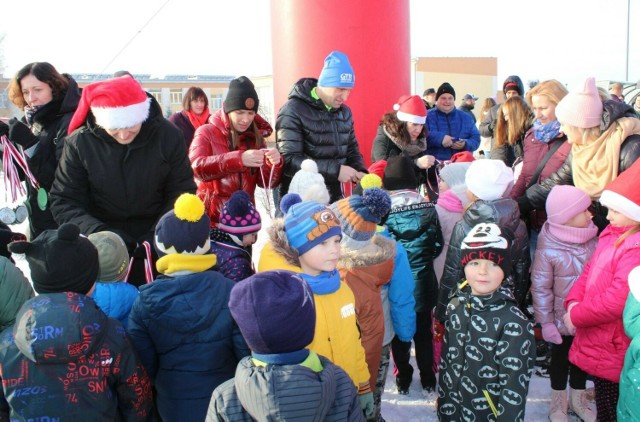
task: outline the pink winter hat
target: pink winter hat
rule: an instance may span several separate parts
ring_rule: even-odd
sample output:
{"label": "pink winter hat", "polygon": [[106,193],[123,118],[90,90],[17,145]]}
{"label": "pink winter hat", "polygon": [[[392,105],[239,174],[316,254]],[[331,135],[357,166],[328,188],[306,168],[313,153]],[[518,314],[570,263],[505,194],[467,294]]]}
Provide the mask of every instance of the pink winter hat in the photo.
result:
{"label": "pink winter hat", "polygon": [[546,212],[548,221],[555,224],[563,225],[580,213],[584,211],[591,206],[591,199],[585,192],[571,185],[556,185],[550,192],[546,201]]}
{"label": "pink winter hat", "polygon": [[564,97],[558,104],[555,111],[557,119],[560,123],[569,125],[580,128],[590,128],[599,126],[603,109],[603,104],[598,93],[594,77],[590,77],[585,82],[583,90],[578,92],[571,92]]}

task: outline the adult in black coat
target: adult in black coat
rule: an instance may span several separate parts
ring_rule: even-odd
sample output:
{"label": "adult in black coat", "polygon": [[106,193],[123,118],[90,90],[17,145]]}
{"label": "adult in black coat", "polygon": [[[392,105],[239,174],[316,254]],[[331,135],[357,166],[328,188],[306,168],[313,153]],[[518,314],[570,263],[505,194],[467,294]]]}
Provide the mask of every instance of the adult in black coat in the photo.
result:
{"label": "adult in black coat", "polygon": [[144,256],[142,242],[147,241],[153,246],[154,230],[158,219],[172,208],[179,195],[186,192],[195,193],[196,188],[189,162],[182,132],[163,117],[159,104],[152,96],[145,93],[138,82],[127,76],[92,83],[84,88],[79,107],[70,124],[70,130],[51,192],[52,210],[57,223],[75,223],[85,235],[101,231],[111,231],[120,235],[127,245],[130,255]]}
{"label": "adult in black coat", "polygon": [[[28,210],[30,238],[34,239],[44,230],[58,228],[45,195],[50,191],[70,121],[80,99],[80,91],[76,82],[70,75],[60,73],[48,62],[34,62],[26,65],[18,71],[9,83],[8,96],[11,102],[26,113],[21,119],[12,118],[8,123],[0,122],[0,135],[7,134],[10,140],[24,149],[29,168],[42,191],[40,201],[38,201],[38,190],[30,183],[26,182],[27,194],[26,206]],[[24,175],[21,171],[20,177],[24,179]]]}

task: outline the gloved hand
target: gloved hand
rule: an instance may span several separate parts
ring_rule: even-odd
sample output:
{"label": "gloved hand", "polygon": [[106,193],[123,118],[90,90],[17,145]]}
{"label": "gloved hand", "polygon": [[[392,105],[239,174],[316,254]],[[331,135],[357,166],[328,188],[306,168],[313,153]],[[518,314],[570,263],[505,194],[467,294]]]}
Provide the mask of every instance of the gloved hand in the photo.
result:
{"label": "gloved hand", "polygon": [[531,203],[528,198],[524,195],[516,199],[516,201],[517,201],[521,216],[528,216],[529,214],[533,209],[533,207]]}
{"label": "gloved hand", "polygon": [[110,231],[116,234],[121,237],[125,244],[129,253],[131,254],[136,248],[137,247],[137,243],[135,239],[127,233],[121,230],[111,228],[107,230]]}
{"label": "gloved hand", "polygon": [[369,393],[362,394],[358,396],[360,404],[360,406],[364,413],[366,419],[371,419],[374,414],[374,405],[373,392],[367,392]]}
{"label": "gloved hand", "polygon": [[9,127],[6,122],[0,121],[0,137],[6,135],[8,135],[9,131]]}
{"label": "gloved hand", "polygon": [[544,323],[541,325],[542,331],[542,335],[545,341],[555,344],[562,344],[562,338],[557,327],[552,323]]}
{"label": "gloved hand", "polygon": [[22,146],[25,149],[29,148],[35,144],[39,140],[31,131],[29,127],[16,118],[11,118],[8,123],[9,129],[8,136],[11,141]]}

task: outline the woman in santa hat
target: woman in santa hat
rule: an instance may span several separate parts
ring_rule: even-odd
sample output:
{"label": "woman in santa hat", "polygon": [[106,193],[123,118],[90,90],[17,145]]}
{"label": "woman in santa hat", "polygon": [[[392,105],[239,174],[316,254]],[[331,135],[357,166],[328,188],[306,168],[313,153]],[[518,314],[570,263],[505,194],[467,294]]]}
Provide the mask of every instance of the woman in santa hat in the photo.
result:
{"label": "woman in santa hat", "polygon": [[189,151],[191,165],[198,184],[197,195],[203,200],[213,229],[217,226],[221,209],[235,191],[242,190],[249,194],[251,201],[255,203],[254,192],[257,185],[268,190],[280,184],[283,165],[279,151],[274,148],[266,148],[265,138],[271,135],[273,130],[270,124],[258,114],[259,99],[253,83],[245,75],[231,81],[227,95],[223,103],[223,108],[212,115],[208,124],[202,126],[197,129]]}
{"label": "woman in santa hat", "polygon": [[[20,119],[13,118],[6,123],[0,121],[0,135],[7,135],[15,145],[20,145],[24,151],[27,164],[37,184],[26,183],[30,238],[33,239],[44,230],[57,228],[48,203],[48,193],[53,182],[55,172],[67,132],[69,123],[80,99],[80,91],[75,80],[69,74],[60,74],[49,62],[34,62],[26,65],[18,71],[9,83],[8,94],[9,100],[26,114]],[[18,218],[16,223],[22,222]]]}
{"label": "woman in santa hat", "polygon": [[[164,118],[160,106],[153,97],[145,92],[137,81],[128,75],[89,84],[83,89],[81,100],[69,126],[69,133],[51,191],[51,208],[57,223],[75,223],[85,235],[102,231],[114,231],[124,240],[131,255],[145,257],[143,242],[153,243],[155,225],[160,216],[172,209],[175,201],[183,192],[195,193],[195,186],[182,132]],[[141,283],[136,271],[129,280],[137,284]]]}
{"label": "woman in santa hat", "polygon": [[428,131],[425,125],[427,112],[424,102],[418,95],[403,95],[394,106],[394,110],[385,114],[382,119],[373,142],[372,153],[372,163],[381,160],[387,160],[391,157],[401,155],[408,156],[413,160],[414,168],[419,185],[416,189],[428,182],[433,189],[429,194],[437,193],[437,181],[435,173],[435,156],[427,154],[427,147],[426,138]]}

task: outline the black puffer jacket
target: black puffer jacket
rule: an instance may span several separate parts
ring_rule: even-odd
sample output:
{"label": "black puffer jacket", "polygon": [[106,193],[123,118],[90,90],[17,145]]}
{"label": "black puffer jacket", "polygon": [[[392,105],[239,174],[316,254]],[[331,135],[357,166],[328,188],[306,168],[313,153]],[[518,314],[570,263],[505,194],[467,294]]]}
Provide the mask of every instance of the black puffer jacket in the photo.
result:
{"label": "black puffer jacket", "polygon": [[73,223],[79,226],[84,235],[104,230],[115,231],[123,237],[131,252],[136,243],[152,240],[156,222],[164,213],[173,208],[174,203],[179,195],[186,192],[195,193],[196,187],[186,149],[182,131],[165,119],[156,100],[152,96],[150,114],[133,142],[127,145],[120,144],[103,129],[96,125],[93,116],[90,112],[84,125],[68,136],[51,192],[52,211],[57,223]]}
{"label": "black puffer jacket", "polygon": [[360,172],[366,172],[366,168],[355,136],[351,109],[344,104],[338,109],[327,109],[322,100],[311,97],[311,90],[317,86],[317,79],[303,78],[296,83],[290,93],[287,101],[279,111],[276,123],[277,148],[284,157],[284,169],[280,191],[282,196],[287,193],[292,178],[299,169],[304,159],[310,158],[317,162],[319,172],[323,175],[330,194],[330,203],[342,198],[340,183],[338,179],[341,165],[347,165]]}
{"label": "black puffer jacket", "polygon": [[[540,183],[532,186],[527,190],[524,196],[518,199],[518,203],[522,214],[528,214],[532,209],[544,210],[547,197],[552,188],[557,185],[573,185],[572,168],[572,155],[570,153],[565,162],[556,172]],[[604,102],[604,109],[601,121],[601,128],[604,132],[617,120],[623,117],[637,117],[633,109],[630,105],[620,102],[608,100]],[[640,135],[630,135],[622,144],[620,149],[619,174],[630,167],[640,156]],[[608,224],[606,217],[608,210],[597,201],[594,201],[594,222],[601,230]]]}
{"label": "black puffer jacket", "polygon": [[447,253],[443,275],[440,283],[436,316],[440,321],[444,321],[446,308],[449,301],[451,292],[456,290],[456,286],[464,279],[464,270],[460,263],[462,241],[475,225],[482,223],[494,223],[509,229],[514,233],[515,237],[511,250],[512,264],[512,271],[505,281],[503,285],[513,291],[514,296],[521,309],[524,309],[524,301],[529,285],[529,271],[531,263],[527,225],[521,220],[517,204],[513,199],[503,198],[493,201],[478,200],[469,206],[463,215],[463,219],[457,222],[452,233]]}
{"label": "black puffer jacket", "polygon": [[[27,159],[29,167],[40,186],[49,192],[53,183],[55,173],[62,151],[70,120],[77,107],[81,94],[76,82],[70,75],[64,74],[69,82],[69,86],[63,98],[57,100],[53,100],[37,111],[33,116],[32,132],[38,139],[38,147],[34,155]],[[44,230],[58,228],[52,214],[49,206],[44,211],[39,208],[37,202],[37,192],[30,183],[26,183],[27,191],[27,200],[26,204],[29,209],[30,239],[34,238]],[[26,124],[24,117],[22,121]]]}

